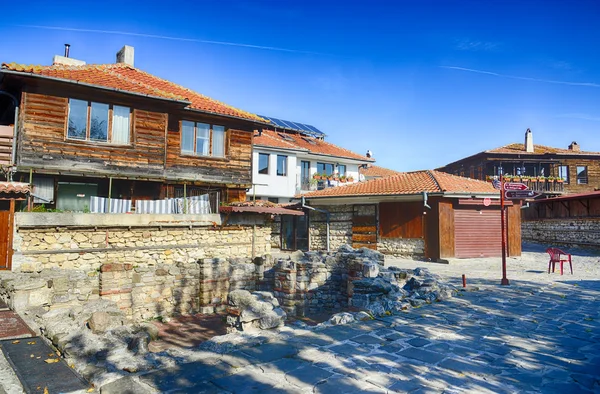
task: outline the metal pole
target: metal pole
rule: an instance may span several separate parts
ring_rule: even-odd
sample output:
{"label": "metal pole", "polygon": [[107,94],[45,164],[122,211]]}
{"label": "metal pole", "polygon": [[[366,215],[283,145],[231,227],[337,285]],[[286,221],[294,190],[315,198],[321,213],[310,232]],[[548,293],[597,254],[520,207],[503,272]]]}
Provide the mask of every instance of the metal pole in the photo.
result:
{"label": "metal pole", "polygon": [[187,185],[188,184],[184,183],[184,187],[183,189],[184,193],[183,198],[183,210],[184,214],[187,214],[187,206],[186,202],[187,192]]}
{"label": "metal pole", "polygon": [[504,193],[505,193],[504,188],[504,182],[503,175],[502,172],[500,176],[501,208],[501,223],[502,245],[502,276],[501,285],[510,285],[506,275],[506,242],[505,223],[504,216],[505,216]]}
{"label": "metal pole", "polygon": [[28,212],[31,212],[33,203],[32,193],[33,191],[33,175],[31,167],[30,169],[29,179],[30,191],[31,191],[28,197]]}
{"label": "metal pole", "polygon": [[109,183],[108,200],[108,213],[111,213],[111,204],[112,186],[112,177],[109,177]]}

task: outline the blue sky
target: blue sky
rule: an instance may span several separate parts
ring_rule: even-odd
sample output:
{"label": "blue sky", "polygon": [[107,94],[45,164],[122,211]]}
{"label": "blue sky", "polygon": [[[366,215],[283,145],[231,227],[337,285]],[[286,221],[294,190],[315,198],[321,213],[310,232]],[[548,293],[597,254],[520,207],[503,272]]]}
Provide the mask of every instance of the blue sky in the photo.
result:
{"label": "blue sky", "polygon": [[597,49],[600,38],[600,4],[593,1],[326,1],[227,1],[127,2],[110,0],[101,2],[13,2],[3,5],[5,13],[0,24],[0,61],[49,65],[54,54],[63,54],[63,43],[71,43],[71,56],[92,63],[110,63],[124,43],[135,47],[135,66],[242,109],[266,115],[311,124],[325,132],[331,142],[362,154],[369,148],[381,166],[403,171],[434,168],[480,151],[523,140],[525,129],[532,128],[535,143],[566,148],[571,141],[577,141],[584,150],[600,152],[600,53]]}

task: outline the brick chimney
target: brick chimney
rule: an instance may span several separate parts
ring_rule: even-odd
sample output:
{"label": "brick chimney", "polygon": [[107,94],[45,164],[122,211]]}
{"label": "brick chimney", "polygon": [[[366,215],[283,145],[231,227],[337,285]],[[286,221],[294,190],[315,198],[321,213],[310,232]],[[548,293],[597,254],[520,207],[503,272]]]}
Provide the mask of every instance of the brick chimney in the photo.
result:
{"label": "brick chimney", "polygon": [[578,152],[580,151],[580,147],[576,141],[573,141],[568,147],[569,150],[573,151]]}
{"label": "brick chimney", "polygon": [[525,143],[524,145],[526,152],[530,153],[534,153],[533,136],[531,130],[528,128],[525,134]]}
{"label": "brick chimney", "polygon": [[126,45],[119,50],[119,51],[116,55],[116,63],[124,63],[134,67],[134,47]]}

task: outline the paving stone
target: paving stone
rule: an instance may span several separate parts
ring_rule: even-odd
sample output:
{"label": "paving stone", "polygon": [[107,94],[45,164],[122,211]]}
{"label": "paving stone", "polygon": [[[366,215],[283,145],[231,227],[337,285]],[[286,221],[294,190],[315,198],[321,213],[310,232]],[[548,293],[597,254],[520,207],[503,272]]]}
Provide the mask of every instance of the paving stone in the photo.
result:
{"label": "paving stone", "polygon": [[440,353],[448,353],[450,349],[450,345],[446,343],[435,343],[425,347],[426,350],[435,352]]}
{"label": "paving stone", "polygon": [[218,378],[211,381],[216,386],[223,390],[234,393],[289,393],[289,388],[280,386],[283,382],[277,382],[270,379],[263,374],[251,373],[245,371],[234,375]]}
{"label": "paving stone", "polygon": [[412,393],[419,389],[421,389],[424,385],[417,379],[413,379],[406,381],[399,381],[390,386],[389,389],[394,392],[399,393]]}
{"label": "paving stone", "polygon": [[557,393],[555,394],[574,393],[583,393],[581,394],[589,393],[593,392],[584,388],[576,382],[554,382],[552,383],[541,387],[541,391],[546,394],[546,393],[550,394]]}
{"label": "paving stone", "polygon": [[376,386],[371,383],[348,378],[344,376],[335,376],[324,381],[314,387],[313,392],[316,394],[338,394],[379,393],[386,393],[387,390]]}
{"label": "paving stone", "polygon": [[309,365],[306,361],[294,358],[284,358],[272,362],[258,365],[259,369],[260,367],[264,373],[275,373],[280,372],[285,373],[301,367]]}
{"label": "paving stone", "polygon": [[362,346],[358,346],[349,344],[343,344],[339,345],[336,345],[329,348],[328,349],[331,353],[343,355],[349,357],[360,354],[365,354],[370,352],[370,349],[366,348]]}
{"label": "paving stone", "polygon": [[421,361],[430,364],[434,364],[440,361],[446,357],[446,355],[426,350],[419,348],[408,348],[404,350],[397,353],[404,357]]}
{"label": "paving stone", "polygon": [[452,358],[449,358],[440,362],[439,366],[460,373],[464,373],[480,375],[496,375],[501,373],[501,370],[487,365],[470,360],[469,361],[456,359]]}
{"label": "paving stone", "polygon": [[192,363],[182,364],[175,367],[158,370],[144,375],[140,376],[140,381],[151,386],[160,392],[166,392],[176,389],[194,389],[203,382],[211,380],[226,375],[232,374],[232,369],[227,363],[221,363],[214,365],[208,365],[202,362],[194,362]]}
{"label": "paving stone", "polygon": [[411,346],[418,347],[423,347],[431,343],[431,342],[426,339],[420,338],[414,338],[412,339],[407,341]]}
{"label": "paving stone", "polygon": [[600,375],[592,376],[594,375],[587,375],[576,373],[570,375],[573,380],[578,383],[582,386],[590,390],[594,389],[600,392]]}
{"label": "paving stone", "polygon": [[291,344],[273,343],[262,344],[264,345],[241,349],[241,352],[261,362],[268,362],[287,357],[291,357],[297,354],[299,350],[294,346],[289,345]]}
{"label": "paving stone", "polygon": [[319,382],[324,380],[332,376],[332,373],[324,369],[320,368],[310,365],[306,365],[299,368],[289,371],[285,376],[286,381],[292,384],[304,388],[306,385],[311,387]]}
{"label": "paving stone", "polygon": [[100,394],[120,394],[124,393],[131,394],[147,394],[155,392],[149,386],[144,385],[137,381],[132,377],[125,377],[100,387]]}
{"label": "paving stone", "polygon": [[381,345],[385,343],[385,339],[379,337],[368,335],[360,335],[362,336],[358,336],[351,339],[352,341],[360,344],[375,345]]}

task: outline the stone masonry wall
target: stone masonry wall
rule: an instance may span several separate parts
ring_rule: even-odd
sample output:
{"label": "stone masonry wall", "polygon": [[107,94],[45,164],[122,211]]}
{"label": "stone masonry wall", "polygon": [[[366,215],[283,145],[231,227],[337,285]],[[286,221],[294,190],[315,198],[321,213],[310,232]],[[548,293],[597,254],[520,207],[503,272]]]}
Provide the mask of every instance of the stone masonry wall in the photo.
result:
{"label": "stone masonry wall", "polygon": [[[249,257],[252,253],[252,228],[246,227],[224,228],[226,229],[201,227],[191,228],[150,228],[82,229],[65,228],[49,229],[18,229],[15,245],[14,270],[25,272],[38,272],[43,269],[54,268],[82,270],[86,272],[98,270],[103,263],[125,263],[134,265],[147,264],[154,265],[184,263],[194,263],[200,259],[216,257],[226,258],[231,257]],[[262,255],[270,253],[270,227],[257,227],[256,234],[255,255]]]}
{"label": "stone masonry wall", "polygon": [[[330,245],[330,251],[336,250],[343,245],[352,245],[352,229],[353,205],[338,205],[336,206],[330,206],[314,207],[326,210],[330,212],[330,235],[329,239]],[[310,211],[309,223],[310,243],[310,250],[326,250],[327,242],[327,225],[326,214],[318,211]]]}
{"label": "stone masonry wall", "polygon": [[577,219],[565,218],[563,219],[555,219],[533,220],[523,221],[521,225],[522,239],[528,241],[547,244],[590,247],[600,248],[600,218],[587,218]]}
{"label": "stone masonry wall", "polygon": [[377,250],[385,254],[406,257],[420,257],[424,256],[424,250],[425,246],[424,239],[400,238],[379,238],[377,245]]}

